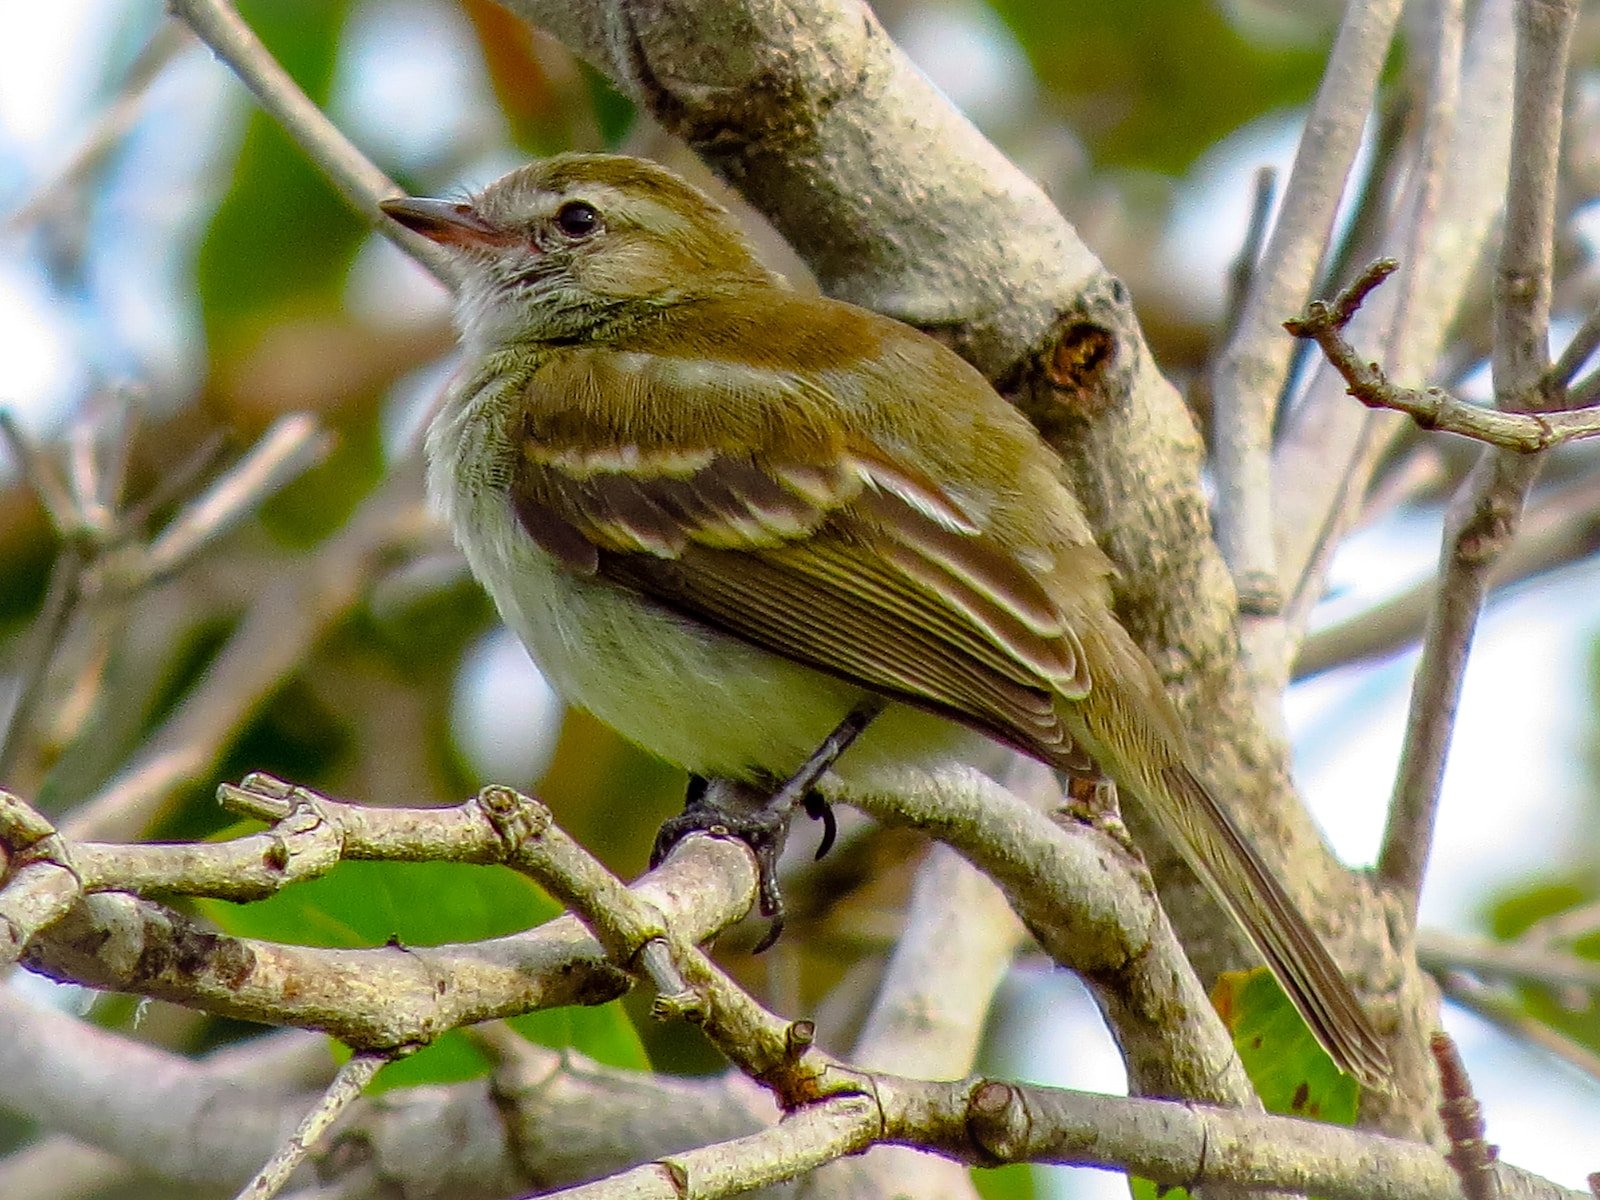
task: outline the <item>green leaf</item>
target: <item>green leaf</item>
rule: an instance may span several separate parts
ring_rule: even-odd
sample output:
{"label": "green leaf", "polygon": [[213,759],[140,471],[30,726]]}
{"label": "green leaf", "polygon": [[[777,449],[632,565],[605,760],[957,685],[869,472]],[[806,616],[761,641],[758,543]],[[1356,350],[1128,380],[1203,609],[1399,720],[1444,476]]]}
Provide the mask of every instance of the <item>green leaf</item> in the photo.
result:
{"label": "green leaf", "polygon": [[421,863],[346,861],[319,878],[295,884],[264,900],[241,905],[218,901],[202,901],[204,913],[231,934],[316,946],[347,948],[382,945],[394,939],[404,945],[422,946],[503,936],[541,923],[559,914],[562,909],[528,878],[507,868],[444,862]]}
{"label": "green leaf", "polygon": [[1338,1070],[1267,969],[1260,966],[1248,972],[1222,974],[1211,996],[1231,1034],[1240,1057],[1267,1111],[1341,1125],[1354,1124],[1360,1085]]}
{"label": "green leaf", "polygon": [[972,1175],[977,1192],[985,1200],[1033,1200],[1039,1193],[1039,1169],[1030,1164],[1018,1163],[994,1168],[973,1168]]}

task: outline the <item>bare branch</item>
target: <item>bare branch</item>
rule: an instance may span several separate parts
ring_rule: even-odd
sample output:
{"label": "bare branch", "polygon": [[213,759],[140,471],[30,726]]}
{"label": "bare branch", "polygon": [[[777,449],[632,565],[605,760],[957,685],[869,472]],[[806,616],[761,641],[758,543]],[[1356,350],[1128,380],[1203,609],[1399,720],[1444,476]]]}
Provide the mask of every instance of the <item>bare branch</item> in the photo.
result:
{"label": "bare branch", "polygon": [[270,1200],[279,1193],[297,1167],[303,1162],[332,1125],[360,1096],[381,1068],[393,1059],[392,1054],[358,1053],[350,1058],[340,1069],[319,1100],[279,1151],[238,1194],[236,1200]]}
{"label": "bare branch", "polygon": [[1466,1200],[1500,1200],[1499,1178],[1494,1169],[1497,1150],[1487,1142],[1481,1107],[1472,1092],[1470,1080],[1453,1041],[1444,1032],[1435,1031],[1429,1044],[1439,1069],[1443,1099],[1441,1112],[1452,1147],[1445,1157],[1459,1177]]}
{"label": "bare branch", "polygon": [[[1425,380],[1468,298],[1486,248],[1497,232],[1504,192],[1484,181],[1504,179],[1510,144],[1510,96],[1513,68],[1512,0],[1487,0],[1474,8],[1459,65],[1451,47],[1460,37],[1453,0],[1428,7],[1439,16],[1433,47],[1435,88],[1461,73],[1453,112],[1445,95],[1427,97],[1421,162],[1413,171],[1412,203],[1398,210],[1408,224],[1385,239],[1401,259],[1405,274],[1400,288],[1381,291],[1356,319],[1356,341],[1380,344],[1392,374],[1411,383]],[[1324,362],[1316,370],[1302,400],[1287,416],[1275,460],[1275,496],[1282,570],[1297,592],[1286,640],[1290,651],[1320,593],[1326,568],[1375,467],[1406,422],[1352,406],[1344,399],[1346,382]],[[1431,173],[1437,169],[1444,176],[1426,237],[1417,224],[1429,215],[1425,202]],[[1406,331],[1397,326],[1406,294],[1412,294]]]}
{"label": "bare branch", "polygon": [[34,191],[32,196],[3,220],[4,228],[15,231],[32,224],[68,202],[69,198],[99,166],[135,124],[150,86],[182,51],[194,45],[180,26],[169,22],[159,26],[129,66],[117,93],[102,109],[86,134],[71,150],[53,176]]}
{"label": "bare branch", "polygon": [[[1512,538],[1540,458],[1489,449],[1470,476],[1448,515],[1439,589],[1419,662],[1399,769],[1377,873],[1406,906],[1412,921],[1431,845],[1439,791],[1467,657],[1496,559]],[[1502,409],[1524,412],[1548,404],[1542,385],[1549,368],[1548,339],[1555,207],[1567,65],[1578,5],[1561,0],[1521,0],[1516,9],[1517,43],[1511,169],[1507,190],[1507,222],[1497,273],[1494,369],[1497,400]]]}
{"label": "bare branch", "polygon": [[1560,389],[1568,386],[1588,360],[1600,346],[1600,309],[1596,309],[1587,316],[1550,370],[1547,384],[1553,389]]}
{"label": "bare branch", "polygon": [[[445,1028],[561,1004],[601,1002],[625,991],[625,980],[572,917],[562,918],[525,933],[468,945],[327,950],[226,937],[152,902],[117,892],[84,896],[29,946],[24,964],[43,973],[105,989],[151,995],[245,1020],[323,1029],[356,1048],[386,1050],[428,1043]],[[496,825],[476,802],[450,809],[368,809],[315,798],[315,815],[334,827],[347,857],[522,863],[522,851],[504,842]],[[753,865],[743,847],[696,838],[636,886],[652,906],[678,918],[679,937],[703,939],[744,914],[753,893]],[[167,847],[177,856],[203,857],[205,846]]]}
{"label": "bare branch", "polygon": [[[882,1139],[927,1149],[978,1165],[1022,1161],[1120,1169],[1165,1186],[1196,1188],[1224,1184],[1261,1190],[1306,1193],[1338,1200],[1459,1200],[1459,1181],[1440,1154],[1426,1145],[1295,1119],[1159,1101],[1092,1095],[1057,1089],[979,1081],[935,1083],[876,1076],[870,1103],[859,1097],[836,1098],[798,1110],[773,1129],[689,1153],[674,1155],[604,1180],[555,1193],[551,1200],[680,1200],[686,1193],[712,1200],[752,1186],[781,1182],[823,1161]],[[1494,1169],[1505,1196],[1577,1200],[1579,1194],[1501,1165]]]}
{"label": "bare branch", "polygon": [[137,564],[137,573],[117,578],[118,586],[125,589],[141,587],[175,573],[204,548],[262,505],[266,500],[322,460],[332,446],[332,436],[309,414],[296,413],[277,418],[243,457],[184,509],[151,543]]}
{"label": "bare branch", "polygon": [[851,800],[885,823],[910,824],[949,844],[995,882],[1048,954],[1061,964],[1082,974],[1097,998],[1127,1060],[1131,1088],[1148,1094],[1179,1095],[1239,1106],[1257,1103],[1227,1034],[1162,912],[1127,870],[1139,870],[1109,836],[1077,823],[1058,823],[976,770],[958,769],[938,777],[933,786],[903,787],[879,797],[852,795]]}
{"label": "bare branch", "polygon": [[44,601],[29,630],[27,644],[20,657],[15,688],[0,725],[0,779],[9,778],[14,769],[23,738],[40,697],[48,668],[57,656],[62,638],[79,599],[85,564],[84,554],[74,542],[62,546],[52,567]]}
{"label": "bare branch", "polygon": [[1496,1026],[1517,1040],[1538,1049],[1600,1083],[1600,1055],[1585,1045],[1564,1035],[1549,1024],[1530,1015],[1519,1000],[1500,989],[1489,987],[1459,973],[1448,973],[1441,979],[1441,988],[1448,999]]}
{"label": "bare branch", "polygon": [[[1593,554],[1597,544],[1597,518],[1600,514],[1600,480],[1587,475],[1531,500],[1518,537],[1493,565],[1489,584],[1497,591]],[[1398,651],[1421,637],[1439,584],[1432,575],[1374,605],[1310,635],[1295,665],[1295,677],[1303,678],[1334,667]]]}
{"label": "bare branch", "polygon": [[[933,1079],[955,1078],[972,1072],[993,999],[1025,934],[1013,911],[994,884],[946,845],[935,845],[919,870],[907,910],[907,920],[851,1056],[862,1067]],[[806,1196],[870,1196],[900,1193],[936,1200],[976,1196],[969,1171],[950,1160],[899,1147],[880,1146],[863,1155],[834,1163],[808,1178]]]}
{"label": "bare branch", "polygon": [[1518,453],[1538,453],[1564,443],[1600,435],[1600,406],[1547,412],[1521,412],[1491,409],[1459,399],[1438,388],[1418,389],[1396,386],[1376,362],[1364,360],[1342,333],[1371,288],[1399,267],[1395,260],[1385,259],[1373,263],[1332,303],[1314,301],[1302,315],[1283,324],[1292,335],[1318,342],[1328,360],[1349,384],[1349,394],[1368,407],[1393,410],[1410,416],[1421,429],[1452,433]]}
{"label": "bare branch", "polygon": [[0,434],[11,450],[23,477],[39,499],[58,534],[65,538],[74,536],[81,526],[72,495],[63,476],[7,409],[0,407]]}
{"label": "bare branch", "polygon": [[1319,90],[1312,104],[1275,228],[1241,311],[1236,333],[1218,359],[1212,383],[1214,467],[1218,478],[1217,539],[1241,594],[1244,616],[1242,633],[1247,661],[1272,652],[1255,644],[1253,615],[1275,613],[1282,600],[1273,528],[1271,454],[1277,406],[1286,380],[1292,345],[1280,333],[1281,314],[1304,305],[1311,292],[1401,8],[1397,0],[1365,0],[1348,5]]}
{"label": "bare branch", "polygon": [[1600,994],[1600,962],[1538,944],[1529,944],[1523,941],[1500,942],[1426,929],[1418,933],[1417,950],[1419,960],[1426,969],[1436,972],[1463,970],[1489,978],[1513,979],[1559,989],[1576,987],[1588,992]]}

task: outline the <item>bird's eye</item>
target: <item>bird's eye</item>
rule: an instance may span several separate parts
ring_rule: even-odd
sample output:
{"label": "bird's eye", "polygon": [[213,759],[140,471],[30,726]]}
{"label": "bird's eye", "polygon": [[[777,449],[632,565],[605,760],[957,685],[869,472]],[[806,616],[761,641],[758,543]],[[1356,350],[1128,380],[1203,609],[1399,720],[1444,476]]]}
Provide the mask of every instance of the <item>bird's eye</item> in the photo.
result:
{"label": "bird's eye", "polygon": [[568,201],[560,207],[555,216],[555,223],[561,232],[570,238],[577,239],[588,237],[600,228],[600,216],[597,210],[586,201]]}

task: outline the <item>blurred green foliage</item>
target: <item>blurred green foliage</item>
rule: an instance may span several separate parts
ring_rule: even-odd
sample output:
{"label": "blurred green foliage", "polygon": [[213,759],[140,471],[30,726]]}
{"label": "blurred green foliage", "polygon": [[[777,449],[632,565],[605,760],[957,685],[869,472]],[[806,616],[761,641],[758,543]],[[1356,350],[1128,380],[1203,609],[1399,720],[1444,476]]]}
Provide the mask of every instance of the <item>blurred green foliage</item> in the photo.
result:
{"label": "blurred green foliage", "polygon": [[[1521,887],[1506,890],[1489,904],[1487,918],[1491,935],[1505,942],[1521,938],[1536,922],[1600,900],[1600,864],[1590,861],[1579,874],[1531,879]],[[1502,995],[1526,1015],[1550,1027],[1596,1054],[1600,1054],[1600,1005],[1592,995],[1526,982],[1509,984]],[[1560,948],[1582,958],[1600,962],[1600,928]]]}
{"label": "blurred green foliage", "polygon": [[1120,5],[1087,0],[994,0],[994,6],[1025,48],[1039,80],[1075,132],[1088,143],[1099,166],[1139,168],[1178,175],[1222,137],[1264,113],[1305,103],[1318,83],[1326,53],[1321,45],[1282,48],[1248,40],[1226,19],[1216,4],[1179,0],[1156,0]]}
{"label": "blurred green foliage", "polygon": [[[367,228],[275,121],[253,108],[233,166],[231,185],[210,222],[200,248],[196,278],[207,334],[216,353],[233,353],[269,322],[339,309],[345,277]],[[242,15],[288,72],[316,103],[326,103],[349,5],[335,0],[250,0],[239,5]]]}

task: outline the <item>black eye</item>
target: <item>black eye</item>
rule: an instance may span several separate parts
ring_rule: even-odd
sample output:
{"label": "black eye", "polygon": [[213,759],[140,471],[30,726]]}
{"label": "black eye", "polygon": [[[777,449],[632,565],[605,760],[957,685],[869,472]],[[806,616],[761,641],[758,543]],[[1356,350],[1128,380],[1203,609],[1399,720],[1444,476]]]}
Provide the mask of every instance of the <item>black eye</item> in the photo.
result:
{"label": "black eye", "polygon": [[555,218],[555,223],[562,233],[573,239],[585,238],[598,230],[600,226],[600,215],[594,207],[586,202],[574,200],[563,204],[557,212]]}

